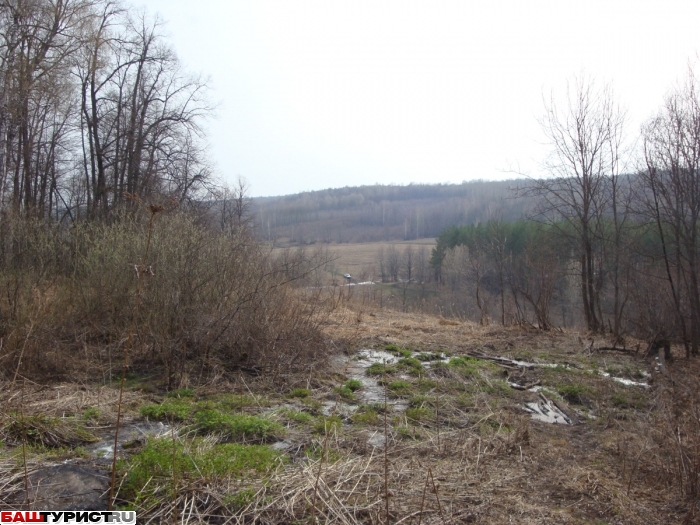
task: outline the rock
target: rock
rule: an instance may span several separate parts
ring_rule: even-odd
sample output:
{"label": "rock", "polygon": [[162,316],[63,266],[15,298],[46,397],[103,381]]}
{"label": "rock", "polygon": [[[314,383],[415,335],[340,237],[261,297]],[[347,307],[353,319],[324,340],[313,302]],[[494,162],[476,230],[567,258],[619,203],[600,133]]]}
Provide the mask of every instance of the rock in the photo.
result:
{"label": "rock", "polygon": [[[39,469],[29,474],[29,495],[31,506],[31,510],[36,511],[95,511],[106,510],[108,506],[109,477],[106,473],[74,464],[63,464]],[[20,496],[20,500],[14,503],[21,505],[24,501],[24,491]]]}

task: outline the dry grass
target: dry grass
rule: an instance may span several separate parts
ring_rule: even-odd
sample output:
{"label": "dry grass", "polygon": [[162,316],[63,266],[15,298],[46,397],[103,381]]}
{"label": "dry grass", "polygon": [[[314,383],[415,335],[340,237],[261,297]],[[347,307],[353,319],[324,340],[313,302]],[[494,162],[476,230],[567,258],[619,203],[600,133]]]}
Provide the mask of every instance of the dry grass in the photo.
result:
{"label": "dry grass", "polygon": [[[381,250],[387,251],[390,246],[395,246],[401,254],[406,246],[412,246],[415,251],[422,248],[428,250],[428,256],[436,244],[436,238],[427,238],[407,241],[363,243],[333,244],[324,245],[329,251],[335,260],[327,269],[328,278],[342,278],[343,274],[348,273],[357,279],[378,280],[377,269],[377,262]],[[276,247],[273,253],[279,253],[285,249]]]}
{"label": "dry grass", "polygon": [[[427,316],[376,309],[361,311],[339,307],[322,326],[331,348],[353,354],[353,348],[382,347],[389,343],[424,352],[446,351],[456,357],[477,350],[492,355],[567,366],[520,371],[507,369],[484,361],[468,361],[465,367],[443,367],[414,376],[406,370],[395,377],[409,384],[409,393],[395,394],[423,412],[420,420],[410,420],[401,409],[391,409],[388,456],[390,522],[395,523],[652,524],[692,522],[692,497],[679,487],[676,445],[668,427],[684,420],[682,444],[688,458],[693,459],[692,421],[693,393],[672,392],[672,384],[690,385],[700,372],[699,364],[680,359],[669,366],[676,383],[655,376],[653,389],[626,386],[585,371],[596,367],[620,376],[633,375],[648,365],[634,353],[594,351],[610,343],[573,332],[541,332],[512,327],[485,326]],[[314,513],[318,522],[345,524],[386,523],[383,494],[384,451],[369,444],[370,435],[383,432],[380,418],[359,423],[350,418],[331,428],[323,460],[324,436],[312,430],[323,420],[319,412],[322,402],[335,404],[342,414],[342,399],[334,388],[347,380],[346,360],[336,357],[301,371],[254,378],[241,375],[226,382],[220,379],[195,388],[195,398],[216,400],[221,391],[251,396],[255,401],[243,410],[250,414],[266,414],[287,427],[286,440],[292,444],[274,470],[266,474],[210,479],[198,476],[179,478],[177,494],[155,506],[136,508],[141,519],[155,523],[178,519],[182,522],[275,523],[308,522]],[[25,392],[25,414],[78,414],[91,407],[100,406],[100,424],[113,421],[118,392],[114,386],[67,385],[31,386]],[[549,425],[531,420],[521,406],[535,394],[508,389],[505,379],[515,380],[524,373],[523,382],[539,381],[555,398],[557,390],[576,394],[567,406],[583,422],[573,426]],[[0,453],[0,498],[22,488],[15,450]],[[139,405],[161,401],[163,394],[147,389],[147,381],[127,386],[124,402],[129,418],[136,419]],[[308,388],[309,398],[287,397],[292,388]],[[285,417],[283,409],[303,413],[310,423]],[[5,391],[0,403],[15,403],[12,393]],[[429,470],[436,481],[424,491]],[[182,431],[177,440],[192,440],[192,435]],[[30,456],[30,468],[35,468],[39,459]]]}

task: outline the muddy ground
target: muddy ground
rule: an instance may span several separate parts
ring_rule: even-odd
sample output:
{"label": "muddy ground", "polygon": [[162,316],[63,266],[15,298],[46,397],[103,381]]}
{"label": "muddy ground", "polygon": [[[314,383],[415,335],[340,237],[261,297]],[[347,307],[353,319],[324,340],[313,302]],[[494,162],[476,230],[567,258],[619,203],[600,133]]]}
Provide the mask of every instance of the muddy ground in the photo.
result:
{"label": "muddy ground", "polygon": [[[325,326],[329,353],[297,371],[279,370],[257,377],[243,373],[215,378],[205,384],[183,384],[179,390],[166,392],[157,376],[140,373],[129,377],[123,401],[125,416],[117,447],[116,506],[136,510],[141,522],[282,523],[387,523],[406,523],[561,523],[624,524],[693,523],[698,481],[695,404],[698,362],[684,358],[679,347],[665,374],[643,355],[643,343],[629,339],[612,351],[612,341],[573,331],[540,331],[518,327],[480,326],[472,323],[391,311],[338,309]],[[0,461],[0,509],[101,509],[107,507],[119,384],[37,384],[22,380],[3,385]]]}

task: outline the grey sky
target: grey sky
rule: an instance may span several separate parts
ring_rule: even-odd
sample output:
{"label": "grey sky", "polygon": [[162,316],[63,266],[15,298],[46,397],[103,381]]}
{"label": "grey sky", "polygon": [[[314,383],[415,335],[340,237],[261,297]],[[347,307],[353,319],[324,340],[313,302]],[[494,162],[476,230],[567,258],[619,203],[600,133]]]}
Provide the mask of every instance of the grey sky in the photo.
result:
{"label": "grey sky", "polygon": [[562,91],[568,78],[583,71],[602,82],[611,81],[620,101],[629,111],[629,132],[634,135],[642,122],[657,110],[666,92],[681,78],[700,47],[700,2],[694,1],[445,1],[319,1],[143,0],[150,14],[160,13],[167,23],[166,30],[186,67],[211,76],[212,99],[220,104],[215,121],[210,122],[211,156],[222,179],[232,181],[240,174],[249,181],[254,196],[287,194],[307,190],[378,183],[457,182],[478,178],[512,178],[511,169],[537,176],[546,150],[537,121],[543,111],[542,95]]}

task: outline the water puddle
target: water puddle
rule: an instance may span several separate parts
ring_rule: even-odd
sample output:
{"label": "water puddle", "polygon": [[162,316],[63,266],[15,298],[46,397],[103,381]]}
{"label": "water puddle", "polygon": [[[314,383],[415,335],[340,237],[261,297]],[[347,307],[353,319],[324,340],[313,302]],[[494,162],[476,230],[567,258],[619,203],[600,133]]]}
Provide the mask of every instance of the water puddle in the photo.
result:
{"label": "water puddle", "polygon": [[[361,381],[364,386],[354,394],[364,404],[384,404],[385,390],[375,378],[366,375],[366,370],[375,363],[395,364],[402,357],[384,350],[361,349],[354,358],[344,360],[345,373],[349,378]],[[524,409],[536,420],[552,424],[574,424],[571,418],[559,408],[555,402],[547,399],[540,392],[543,388],[538,382],[530,387],[512,384],[511,387],[539,394],[540,399],[525,404]],[[647,383],[614,376],[599,370],[585,370],[573,364],[537,363],[478,353],[469,357],[486,359],[504,366],[532,370],[539,368],[554,368],[561,367],[586,373],[598,374],[626,386],[648,388]],[[350,416],[358,406],[328,401],[324,406],[324,415],[337,413],[343,416]],[[394,410],[402,411],[410,407],[404,399],[388,399],[388,403]],[[437,358],[421,362],[427,370],[436,362],[449,363],[449,358],[441,354]],[[372,436],[368,442],[371,446],[383,446],[383,436]],[[412,353],[411,357],[417,357],[417,353]]]}
{"label": "water puddle", "polygon": [[[161,422],[142,422],[135,424],[127,425],[120,428],[118,437],[117,450],[118,455],[128,449],[140,445],[149,437],[157,437],[170,434],[170,426]],[[99,459],[110,462],[114,451],[114,430],[112,432],[102,436],[102,440],[91,445],[87,449],[95,456]]]}
{"label": "water puddle", "polygon": [[549,400],[544,396],[540,394],[540,397],[537,401],[528,403],[523,407],[525,411],[529,412],[534,420],[540,421],[551,424],[561,424],[572,425],[573,423],[569,416],[566,415],[553,401]]}
{"label": "water puddle", "polygon": [[327,417],[333,415],[338,415],[344,419],[348,417],[358,409],[358,405],[350,404],[338,401],[323,401],[321,411],[323,415]]}
{"label": "water puddle", "polygon": [[284,440],[285,441],[279,441],[272,444],[270,446],[273,450],[282,451],[286,451],[290,449],[295,446],[292,442]]}
{"label": "water puddle", "polygon": [[644,388],[648,388],[649,385],[645,382],[639,382],[624,378],[617,377],[611,376],[608,372],[599,371],[598,373],[603,376],[612,379],[612,380],[627,386],[636,386]]}
{"label": "water puddle", "polygon": [[[363,349],[358,351],[356,357],[352,358],[345,362],[345,373],[349,378],[361,381],[363,385],[362,388],[355,392],[355,396],[364,404],[383,404],[385,400],[385,390],[383,386],[379,384],[378,379],[366,375],[366,370],[371,366],[378,363],[395,364],[401,357],[383,350]],[[386,403],[396,411],[403,411],[409,406],[407,401],[400,399],[388,398]]]}
{"label": "water puddle", "polygon": [[379,448],[383,448],[385,444],[386,440],[383,434],[378,432],[374,432],[369,438],[367,442],[371,446]]}
{"label": "water puddle", "polygon": [[[88,466],[68,463],[59,465],[47,466],[34,471],[29,475],[28,482],[29,497],[32,504],[32,511],[58,511],[62,510],[83,511],[98,511],[107,509],[107,495],[109,484],[109,476],[105,473]],[[14,503],[21,506],[24,502],[25,495],[23,491]]]}

